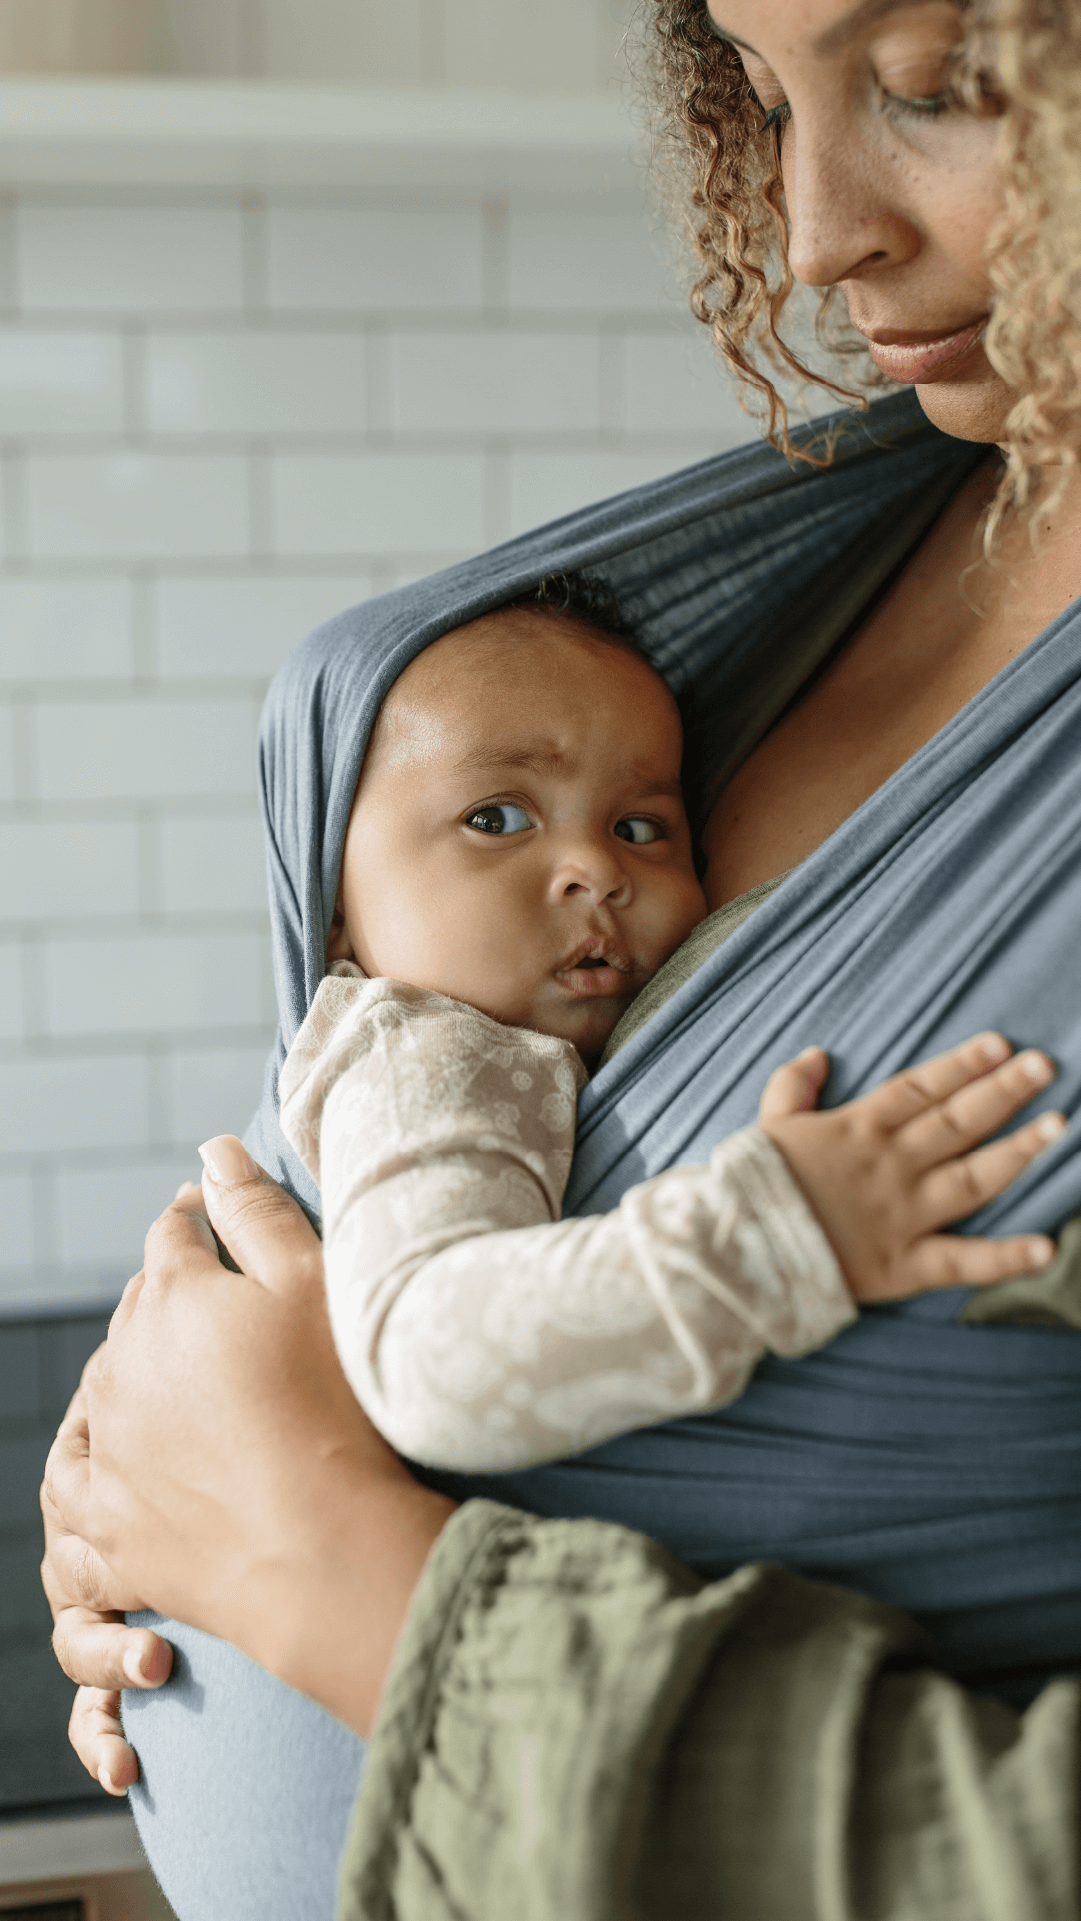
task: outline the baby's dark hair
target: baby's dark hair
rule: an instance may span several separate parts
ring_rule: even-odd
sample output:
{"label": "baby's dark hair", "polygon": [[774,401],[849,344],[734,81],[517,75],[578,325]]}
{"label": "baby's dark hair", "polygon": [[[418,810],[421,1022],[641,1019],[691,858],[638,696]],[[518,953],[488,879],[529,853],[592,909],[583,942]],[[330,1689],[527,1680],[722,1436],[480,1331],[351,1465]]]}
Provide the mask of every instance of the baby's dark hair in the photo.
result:
{"label": "baby's dark hair", "polygon": [[533,588],[509,601],[498,611],[519,610],[565,618],[623,644],[636,653],[642,652],[636,633],[626,618],[613,591],[603,580],[580,571],[569,569],[554,572],[542,577]]}

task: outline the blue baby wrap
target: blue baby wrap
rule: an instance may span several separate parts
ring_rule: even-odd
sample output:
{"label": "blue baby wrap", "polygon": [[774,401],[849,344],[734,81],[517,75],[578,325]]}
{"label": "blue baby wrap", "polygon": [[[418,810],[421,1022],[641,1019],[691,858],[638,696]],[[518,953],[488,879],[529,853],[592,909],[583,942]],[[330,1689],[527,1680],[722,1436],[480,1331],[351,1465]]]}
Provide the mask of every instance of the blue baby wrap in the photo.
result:
{"label": "blue baby wrap", "polygon": [[[1054,1055],[1060,1079],[1039,1105],[1077,1109],[1081,1073],[1078,933],[1081,928],[1081,613],[1064,613],[785,881],[597,1075],[583,1095],[567,1213],[609,1209],[631,1185],[676,1163],[703,1160],[717,1142],[753,1118],[769,1071],[813,1040],[831,1051],[830,1104],[863,1091],[895,1070],[991,1024]],[[482,1492],[544,1514],[597,1515],[643,1529],[709,1575],[771,1557],[894,1602],[928,1621],[954,1671],[1023,1695],[1046,1674],[1081,1664],[1081,1335],[1069,1331],[959,1325],[956,1291],[869,1313],[825,1349],[801,1362],[767,1361],[733,1408],[626,1436],[573,1459],[506,1477],[426,1477],[460,1495]],[[818,472],[757,445],[713,460],[342,615],[301,645],[281,669],[267,703],[260,746],[281,1028],[248,1145],[317,1218],[319,1197],[276,1125],[276,1072],[319,983],[344,834],[367,738],[383,695],[411,658],[433,639],[559,566],[586,567],[607,577],[660,670],[723,728],[727,687],[783,622],[893,509],[964,476],[973,452],[929,428],[909,394],[879,403],[863,423],[841,422],[835,464]],[[974,1231],[1054,1230],[1081,1208],[1081,1172],[1072,1130],[975,1223]],[[166,1691],[139,1704],[135,1735],[158,1810],[170,1796]],[[139,1821],[157,1866],[159,1818],[143,1802]],[[199,1637],[185,1636],[189,1672],[197,1670]]]}

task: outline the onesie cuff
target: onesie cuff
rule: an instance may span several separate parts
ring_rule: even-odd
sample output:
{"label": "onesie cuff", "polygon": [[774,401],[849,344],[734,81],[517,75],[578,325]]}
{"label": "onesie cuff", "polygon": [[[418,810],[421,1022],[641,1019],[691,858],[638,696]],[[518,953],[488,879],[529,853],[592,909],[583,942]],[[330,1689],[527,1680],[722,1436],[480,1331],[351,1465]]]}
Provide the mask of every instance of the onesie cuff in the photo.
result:
{"label": "onesie cuff", "polygon": [[830,1242],[781,1151],[759,1126],[751,1126],[728,1138],[715,1149],[709,1166],[720,1182],[738,1187],[744,1206],[738,1238],[744,1264],[757,1275],[771,1308],[769,1329],[763,1330],[769,1349],[786,1358],[798,1358],[827,1342],[858,1318],[858,1311]]}

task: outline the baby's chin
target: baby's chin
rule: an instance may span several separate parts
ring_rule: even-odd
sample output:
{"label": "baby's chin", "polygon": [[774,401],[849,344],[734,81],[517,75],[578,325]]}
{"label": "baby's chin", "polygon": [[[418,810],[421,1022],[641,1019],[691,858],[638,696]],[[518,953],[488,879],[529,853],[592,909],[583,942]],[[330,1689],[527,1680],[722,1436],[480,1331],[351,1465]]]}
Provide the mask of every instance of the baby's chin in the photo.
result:
{"label": "baby's chin", "polygon": [[560,1008],[545,1008],[527,1024],[539,1032],[572,1042],[588,1067],[594,1068],[633,997],[628,996],[615,1000],[594,1000],[586,1005],[570,1003]]}

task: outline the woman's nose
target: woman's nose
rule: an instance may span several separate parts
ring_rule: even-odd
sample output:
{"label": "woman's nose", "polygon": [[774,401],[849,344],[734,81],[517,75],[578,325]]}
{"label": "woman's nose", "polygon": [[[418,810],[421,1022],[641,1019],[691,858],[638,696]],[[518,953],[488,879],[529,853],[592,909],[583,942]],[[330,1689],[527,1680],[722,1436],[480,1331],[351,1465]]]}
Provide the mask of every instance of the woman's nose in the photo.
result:
{"label": "woman's nose", "polygon": [[870,137],[859,142],[857,128],[841,129],[833,118],[810,111],[801,120],[794,118],[783,133],[782,171],[789,225],[788,260],[795,279],[812,287],[832,286],[907,263],[919,249],[921,235],[906,211],[891,152]]}

